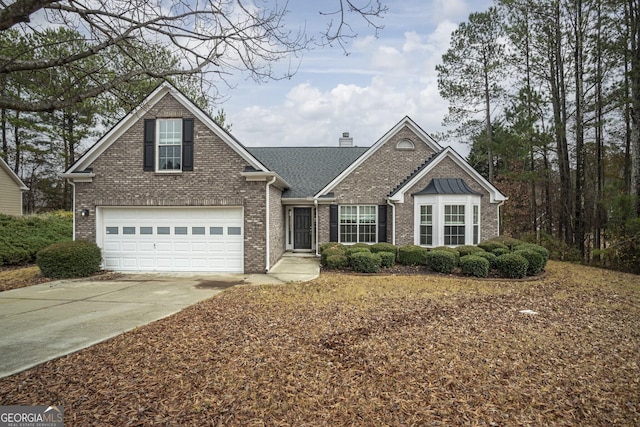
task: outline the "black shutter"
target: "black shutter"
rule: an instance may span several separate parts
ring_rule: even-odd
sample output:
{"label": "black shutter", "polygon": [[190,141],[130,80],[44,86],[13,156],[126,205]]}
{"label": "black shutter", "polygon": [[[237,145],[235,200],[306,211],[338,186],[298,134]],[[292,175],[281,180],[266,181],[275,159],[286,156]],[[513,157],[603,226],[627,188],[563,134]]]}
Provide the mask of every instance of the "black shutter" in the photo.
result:
{"label": "black shutter", "polygon": [[183,130],[182,153],[182,171],[193,171],[194,143],[194,118],[183,118]]}
{"label": "black shutter", "polygon": [[143,161],[143,171],[155,171],[155,155],[154,151],[155,147],[155,119],[144,119],[144,138]]}
{"label": "black shutter", "polygon": [[378,242],[387,242],[387,205],[378,205]]}
{"label": "black shutter", "polygon": [[330,242],[338,242],[338,205],[330,205]]}

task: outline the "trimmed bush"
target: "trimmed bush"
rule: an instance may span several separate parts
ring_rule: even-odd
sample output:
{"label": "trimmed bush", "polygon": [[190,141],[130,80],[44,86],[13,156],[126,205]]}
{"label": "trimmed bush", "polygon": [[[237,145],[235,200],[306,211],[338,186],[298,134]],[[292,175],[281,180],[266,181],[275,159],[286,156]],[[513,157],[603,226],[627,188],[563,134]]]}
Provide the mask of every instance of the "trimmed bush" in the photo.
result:
{"label": "trimmed bush", "polygon": [[347,256],[351,256],[352,254],[364,252],[371,253],[369,246],[364,247],[362,246],[349,246],[346,248],[346,252]]}
{"label": "trimmed bush", "polygon": [[355,248],[365,248],[369,250],[370,252],[371,245],[366,243],[360,242],[348,246],[348,247]]}
{"label": "trimmed bush", "polygon": [[445,251],[450,252],[454,254],[456,259],[455,262],[455,266],[456,268],[459,264],[460,256],[460,252],[456,249],[451,247],[445,246],[439,246],[434,248],[431,250]]}
{"label": "trimmed bush", "polygon": [[463,257],[467,255],[476,254],[479,252],[484,252],[484,249],[481,248],[477,246],[467,245],[463,245],[455,248],[458,252],[460,257]]}
{"label": "trimmed bush", "polygon": [[389,243],[382,242],[371,245],[370,249],[372,253],[376,253],[387,252],[396,254],[397,250],[396,246],[390,243]]}
{"label": "trimmed bush", "polygon": [[499,236],[488,240],[487,242],[491,241],[501,243],[507,247],[508,249],[513,250],[513,247],[518,244],[519,244],[523,242],[519,240],[512,237],[506,236]]}
{"label": "trimmed bush", "polygon": [[491,269],[495,269],[496,267],[496,263],[497,255],[493,253],[489,252],[479,252],[473,255],[478,256],[479,256],[488,260],[490,264],[489,268]]}
{"label": "trimmed bush", "polygon": [[381,267],[385,267],[389,268],[394,266],[396,261],[396,256],[395,252],[378,252],[377,254],[380,256],[381,260]]}
{"label": "trimmed bush", "polygon": [[438,250],[432,250],[427,253],[426,258],[426,263],[430,269],[436,272],[443,273],[451,273],[456,265],[456,257],[454,253],[450,251]]}
{"label": "trimmed bush", "polygon": [[503,249],[507,250],[506,254],[507,252],[508,254],[508,247],[504,244],[500,242],[492,240],[488,240],[482,242],[478,244],[478,246],[487,252],[492,252],[497,249]]}
{"label": "trimmed bush", "polygon": [[349,264],[349,260],[345,254],[334,254],[336,255],[331,255],[326,258],[326,267],[333,269],[342,269],[346,268]]}
{"label": "trimmed bush", "polygon": [[322,265],[327,265],[327,259],[329,256],[336,255],[345,255],[346,257],[346,249],[343,245],[339,244],[335,244],[332,246],[328,246],[323,250],[321,250],[321,261]]}
{"label": "trimmed bush", "polygon": [[521,250],[531,250],[541,255],[543,259],[543,263],[540,271],[545,267],[551,253],[545,248],[543,246],[531,243],[524,243],[517,245],[513,248],[514,252]]}
{"label": "trimmed bush", "polygon": [[509,254],[511,252],[509,249],[505,247],[506,248],[497,248],[491,251],[491,253],[495,254],[496,256],[500,256],[505,254]]}
{"label": "trimmed bush", "polygon": [[335,242],[327,242],[320,245],[320,253],[321,253],[330,248],[339,247],[345,248],[344,247],[341,243]]}
{"label": "trimmed bush", "polygon": [[539,274],[541,272],[544,265],[544,259],[542,255],[532,249],[520,249],[513,252],[513,253],[521,256],[527,259],[528,262],[527,275],[531,276]]}
{"label": "trimmed bush", "polygon": [[426,260],[427,249],[419,246],[413,245],[406,245],[398,248],[398,263],[404,265],[421,265],[425,264]]}
{"label": "trimmed bush", "polygon": [[354,272],[363,273],[379,273],[381,266],[381,258],[379,254],[374,254],[368,251],[364,252],[357,252],[353,253],[350,257],[350,264]]}
{"label": "trimmed bush", "polygon": [[487,277],[489,272],[490,264],[489,260],[485,258],[478,255],[472,254],[461,257],[460,262],[460,266],[463,274],[476,277]]}
{"label": "trimmed bush", "polygon": [[528,267],[528,263],[527,259],[517,254],[509,253],[496,257],[496,268],[503,277],[512,278],[524,278],[526,275]]}
{"label": "trimmed bush", "polygon": [[58,279],[59,278],[86,277],[94,274],[100,270],[100,265],[102,261],[101,251],[99,247],[94,243],[81,240],[58,243],[49,246],[38,252],[36,262],[42,273],[46,277]]}

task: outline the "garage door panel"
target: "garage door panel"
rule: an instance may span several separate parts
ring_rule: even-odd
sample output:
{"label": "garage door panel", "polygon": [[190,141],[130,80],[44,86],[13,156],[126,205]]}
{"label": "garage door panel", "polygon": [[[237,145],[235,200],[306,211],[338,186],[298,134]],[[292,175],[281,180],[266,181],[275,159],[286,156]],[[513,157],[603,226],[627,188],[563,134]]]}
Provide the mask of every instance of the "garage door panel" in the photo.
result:
{"label": "garage door panel", "polygon": [[241,208],[100,208],[99,213],[102,220],[102,245],[104,252],[105,268],[114,270],[131,271],[198,271],[243,272],[243,221]]}

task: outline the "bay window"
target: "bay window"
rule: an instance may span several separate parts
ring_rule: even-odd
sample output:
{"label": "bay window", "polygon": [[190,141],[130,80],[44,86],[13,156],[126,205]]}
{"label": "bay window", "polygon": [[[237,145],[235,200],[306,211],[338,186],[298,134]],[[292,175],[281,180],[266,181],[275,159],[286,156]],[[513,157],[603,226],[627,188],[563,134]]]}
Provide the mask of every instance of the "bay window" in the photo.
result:
{"label": "bay window", "polygon": [[480,205],[481,197],[475,194],[463,195],[421,194],[423,195],[414,195],[414,244],[427,247],[471,245],[477,245],[480,239],[481,232],[480,227]]}

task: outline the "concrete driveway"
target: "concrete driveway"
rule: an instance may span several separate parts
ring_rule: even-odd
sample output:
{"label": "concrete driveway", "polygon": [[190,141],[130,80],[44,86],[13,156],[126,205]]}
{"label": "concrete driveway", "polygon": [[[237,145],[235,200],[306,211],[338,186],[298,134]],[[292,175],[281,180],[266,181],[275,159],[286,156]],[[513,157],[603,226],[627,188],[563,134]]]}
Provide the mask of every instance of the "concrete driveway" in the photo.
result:
{"label": "concrete driveway", "polygon": [[307,281],[319,275],[319,264],[317,258],[283,257],[271,270],[269,274],[246,275],[238,274],[199,275],[195,274],[170,275],[164,274],[124,274],[111,280],[84,279],[62,280],[8,291],[0,292],[0,379],[47,361],[74,352],[151,322],[175,313],[187,307],[217,294],[229,287],[239,284],[278,284],[290,281]]}

